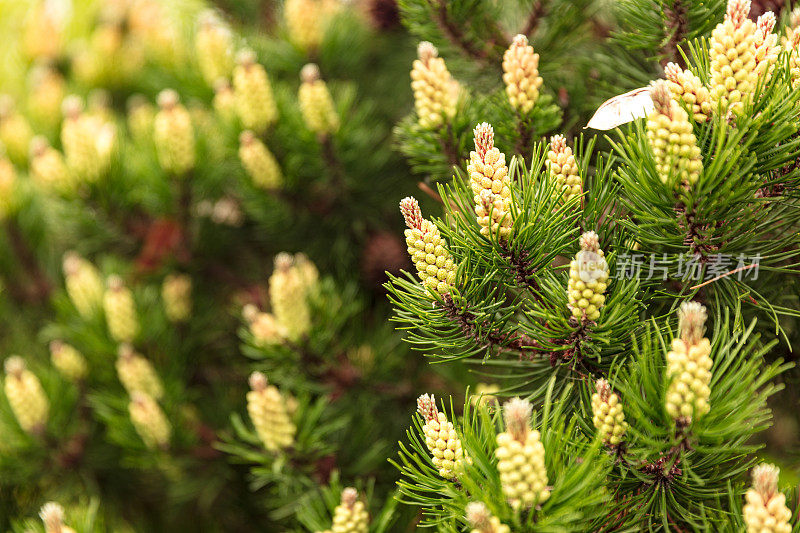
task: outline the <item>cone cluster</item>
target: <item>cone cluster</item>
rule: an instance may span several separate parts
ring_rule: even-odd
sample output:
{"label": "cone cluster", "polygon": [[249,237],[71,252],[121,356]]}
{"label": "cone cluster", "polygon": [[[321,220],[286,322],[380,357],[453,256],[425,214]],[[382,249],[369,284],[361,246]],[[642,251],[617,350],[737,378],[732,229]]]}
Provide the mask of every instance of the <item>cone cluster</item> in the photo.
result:
{"label": "cone cluster", "polygon": [[474,130],[475,151],[470,152],[470,160],[467,167],[472,191],[474,196],[475,210],[478,222],[481,226],[481,232],[484,236],[498,235],[500,239],[506,239],[512,231],[511,198],[510,181],[504,155],[494,145],[494,134],[492,126],[485,122],[479,124]]}
{"label": "cone cluster", "polygon": [[268,384],[266,377],[261,372],[254,372],[249,379],[250,391],[246,394],[248,414],[260,439],[268,451],[278,451],[293,446],[296,427],[292,421],[286,399],[274,385]]}
{"label": "cone cluster", "polygon": [[270,298],[272,313],[281,332],[286,338],[292,341],[297,341],[309,332],[311,326],[311,311],[309,303],[309,298],[316,289],[319,276],[317,269],[304,254],[297,254],[293,256],[287,253],[282,253],[275,256],[274,269],[269,281]]}
{"label": "cone cluster", "polygon": [[191,115],[184,106],[180,104],[178,95],[175,91],[167,89],[161,92],[158,96],[159,110],[154,119],[154,141],[159,161],[164,170],[176,176],[181,177],[194,168],[196,161],[195,135]]}
{"label": "cone cluster", "polygon": [[184,322],[191,316],[192,302],[191,296],[192,290],[192,284],[191,279],[188,275],[182,274],[175,274],[166,276],[163,282],[161,292],[165,313],[171,322]]}
{"label": "cone cluster", "polygon": [[465,513],[467,521],[472,529],[470,533],[511,533],[510,528],[506,525],[501,523],[497,517],[492,515],[486,505],[481,502],[470,502],[465,508]]}
{"label": "cone cluster", "polygon": [[595,232],[591,231],[583,234],[579,240],[580,250],[570,264],[568,287],[567,291],[570,311],[574,318],[585,321],[596,321],[600,316],[600,309],[605,305],[605,295],[609,274],[609,269],[603,251],[599,247],[599,238]]}
{"label": "cone cluster", "polygon": [[519,34],[515,36],[511,44],[504,54],[502,63],[503,73],[503,79],[505,83],[507,96],[512,107],[524,115],[532,110],[539,96],[539,89],[543,82],[538,70],[539,56],[529,44],[526,35]]}
{"label": "cone cluster", "polygon": [[712,361],[710,340],[704,336],[707,315],[705,307],[696,302],[684,302],[679,309],[679,336],[673,339],[671,349],[666,355],[667,363],[666,376],[669,383],[666,396],[666,410],[673,419],[688,422],[695,420],[708,412],[710,408],[709,404]]}
{"label": "cone cluster", "polygon": [[107,287],[103,296],[103,304],[108,330],[112,338],[119,342],[132,342],[139,333],[139,322],[132,292],[125,286],[121,277],[114,275],[108,278]]}
{"label": "cone cluster", "polygon": [[506,431],[497,435],[497,447],[495,454],[498,460],[498,466],[503,492],[514,509],[526,509],[543,502],[548,499],[550,494],[545,466],[545,451],[540,439],[539,432],[530,428],[532,407],[529,401],[516,398],[504,404],[503,409]]}
{"label": "cone cluster", "polygon": [[735,113],[739,111],[744,100],[752,95],[758,78],[757,65],[755,54],[756,24],[748,18],[750,7],[750,0],[729,0],[724,21],[716,26],[711,35],[709,42],[710,80],[710,91],[714,108],[720,104],[722,111],[729,110]]}
{"label": "cone cluster", "polygon": [[745,493],[746,502],[743,509],[743,514],[748,533],[790,533],[792,529],[790,522],[792,514],[786,505],[786,498],[784,494],[778,491],[777,486],[779,469],[773,465],[767,464],[761,464],[753,469],[752,475],[753,479],[753,486]]}
{"label": "cone cluster", "polygon": [[171,426],[160,406],[155,399],[146,393],[136,391],[131,394],[131,400],[129,404],[129,414],[134,427],[147,447],[153,449],[159,448],[163,449],[168,447],[171,434]]}
{"label": "cone cluster", "polygon": [[96,183],[100,177],[106,173],[110,165],[113,151],[116,141],[116,130],[114,124],[106,119],[102,114],[94,113],[89,113],[83,110],[83,102],[75,95],[65,98],[62,105],[65,117],[62,124],[61,139],[66,164],[76,182],[81,183]]}
{"label": "cone cluster", "polygon": [[133,348],[128,344],[124,344],[120,346],[117,360],[115,365],[119,379],[128,393],[132,396],[137,392],[143,393],[159,401],[164,395],[162,382],[150,361],[143,356],[135,352]]}
{"label": "cone cluster", "polygon": [[336,111],[326,83],[320,77],[319,69],[316,64],[311,63],[304,66],[301,72],[301,83],[298,94],[298,99],[301,112],[307,128],[320,136],[330,135],[336,132],[339,126],[339,117]]}
{"label": "cone cluster", "polygon": [[100,274],[94,266],[75,252],[68,252],[64,255],[63,264],[63,269],[65,277],[65,283],[67,294],[80,315],[85,319],[92,317],[103,305],[104,295],[104,284]]}
{"label": "cone cluster", "polygon": [[653,83],[651,87],[651,94],[654,104],[654,110],[647,118],[647,138],[654,155],[656,170],[661,181],[666,184],[680,183],[685,184],[692,184],[696,182],[702,170],[702,159],[688,114],[672,97],[667,82],[660,80]]}
{"label": "cone cluster", "polygon": [[418,275],[425,286],[442,294],[447,294],[455,282],[456,268],[452,257],[446,248],[446,244],[437,227],[429,220],[422,218],[422,214],[416,199],[412,197],[407,197],[400,201],[400,208],[408,228],[405,233],[407,249],[417,270]]}
{"label": "cone cluster", "polygon": [[44,431],[49,415],[49,402],[37,376],[27,369],[25,362],[21,357],[15,355],[6,359],[4,365],[5,372],[4,389],[9,404],[21,428],[27,433],[38,434]]}
{"label": "cone cluster", "polygon": [[213,85],[217,80],[229,77],[234,67],[233,47],[233,40],[231,32],[227,26],[214,11],[208,10],[201,14],[198,21],[199,26],[195,36],[195,53],[202,76],[209,85]]}
{"label": "cone cluster", "polygon": [[448,421],[446,415],[438,411],[433,395],[424,394],[417,399],[418,413],[425,419],[422,429],[427,447],[432,455],[432,462],[444,479],[454,480],[463,466],[464,458],[460,440],[452,423]]}
{"label": "cone cluster", "polygon": [[52,191],[62,194],[68,194],[74,192],[76,184],[73,180],[62,154],[51,146],[45,137],[37,136],[32,139],[31,144],[30,174],[33,181],[46,191]]}
{"label": "cone cluster", "polygon": [[244,49],[237,54],[237,65],[234,70],[233,79],[234,102],[239,119],[243,127],[259,135],[265,132],[269,126],[277,120],[278,113],[269,79],[263,66],[257,62],[255,52],[249,49]]}
{"label": "cone cluster", "polygon": [[419,125],[426,129],[436,129],[449,120],[455,115],[458,95],[460,89],[458,84],[452,77],[447,68],[443,59],[438,56],[438,50],[430,42],[424,41],[418,45],[418,58],[413,63],[411,74],[412,86]]}
{"label": "cone cluster", "polygon": [[290,40],[305,51],[312,51],[317,49],[320,45],[324,36],[329,20],[335,15],[339,8],[339,3],[335,0],[287,0],[284,4],[284,17]]}
{"label": "cone cluster", "polygon": [[562,135],[556,135],[551,138],[550,147],[548,152],[546,164],[550,178],[555,184],[556,194],[561,194],[564,201],[569,201],[582,195],[582,183],[576,160],[573,154],[572,148],[567,145],[566,138]]}
{"label": "cone cluster", "polygon": [[626,432],[628,425],[625,419],[622,405],[619,400],[619,396],[611,390],[609,383],[604,379],[598,379],[596,382],[596,391],[592,396],[591,401],[593,417],[593,423],[603,441],[609,446],[618,446],[622,441]]}
{"label": "cone cluster", "polygon": [[697,122],[702,123],[707,121],[710,117],[713,109],[708,88],[704,86],[700,78],[690,71],[681,69],[681,67],[675,63],[668,63],[665,68],[665,77],[667,81],[667,85],[674,99],[683,102],[691,111],[692,118]]}
{"label": "cone cluster", "polygon": [[341,502],[334,511],[332,528],[325,533],[366,533],[369,529],[369,515],[363,502],[358,499],[358,494],[356,489],[348,487],[342,491]]}
{"label": "cone cluster", "polygon": [[88,372],[88,365],[85,358],[77,349],[70,345],[57,340],[50,342],[50,347],[51,361],[53,365],[63,376],[72,381],[80,381],[85,378]]}
{"label": "cone cluster", "polygon": [[283,177],[281,169],[276,159],[263,142],[255,136],[253,132],[246,130],[240,134],[240,140],[239,157],[243,166],[255,185],[266,190],[273,190],[279,188],[283,181]]}

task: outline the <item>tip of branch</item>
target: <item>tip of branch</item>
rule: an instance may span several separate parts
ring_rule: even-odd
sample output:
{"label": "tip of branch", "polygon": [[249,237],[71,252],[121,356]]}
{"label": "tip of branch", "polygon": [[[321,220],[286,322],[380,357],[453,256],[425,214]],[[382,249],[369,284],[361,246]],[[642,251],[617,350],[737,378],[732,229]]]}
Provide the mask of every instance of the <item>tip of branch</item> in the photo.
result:
{"label": "tip of branch", "polygon": [[312,83],[320,79],[320,71],[318,66],[313,63],[308,63],[301,69],[300,76],[302,83]]}
{"label": "tip of branch", "polygon": [[436,406],[435,399],[432,394],[422,394],[417,400],[417,410],[419,413],[427,421],[438,419],[438,410]]}
{"label": "tip of branch", "polygon": [[7,358],[4,363],[4,368],[7,375],[13,375],[19,377],[26,368],[25,362],[20,356],[14,355]]}
{"label": "tip of branch", "polygon": [[726,18],[732,22],[736,28],[740,27],[748,17],[751,7],[751,0],[729,0],[727,5]]}
{"label": "tip of branch", "polygon": [[530,402],[517,397],[505,403],[503,407],[503,414],[507,430],[516,441],[525,442],[529,430],[532,411],[532,406]]}
{"label": "tip of branch", "polygon": [[341,503],[347,507],[352,508],[356,502],[358,497],[358,493],[356,489],[351,487],[346,487],[348,488],[343,489],[341,496]]}
{"label": "tip of branch", "polygon": [[433,58],[438,56],[438,50],[433,44],[428,41],[421,41],[419,44],[417,49],[418,57],[426,66],[428,62]]}
{"label": "tip of branch", "polygon": [[705,307],[698,302],[685,302],[681,304],[679,311],[679,334],[681,339],[689,345],[694,345],[703,337],[705,330],[705,323],[707,319],[707,312]]}
{"label": "tip of branch", "polygon": [[765,502],[769,501],[777,490],[777,486],[779,473],[779,469],[774,465],[765,463],[755,467],[752,472],[753,484],[753,488],[761,495]]}
{"label": "tip of branch", "polygon": [[248,378],[248,383],[250,387],[253,391],[262,391],[267,388],[268,381],[266,377],[263,373],[258,371],[254,371]]}
{"label": "tip of branch", "polygon": [[465,508],[465,516],[471,527],[477,530],[481,531],[490,525],[490,514],[488,509],[484,503],[480,502],[469,502]]}
{"label": "tip of branch", "polygon": [[596,253],[599,251],[599,237],[596,232],[592,231],[588,231],[581,235],[579,240],[579,244],[582,250],[588,251]]}
{"label": "tip of branch", "polygon": [[476,126],[473,132],[474,134],[474,141],[477,153],[482,159],[486,153],[494,147],[494,134],[492,126],[486,122],[482,122]]}
{"label": "tip of branch", "polygon": [[651,83],[650,95],[656,111],[661,114],[671,117],[671,107],[672,97],[668,86],[665,80],[656,80]]}

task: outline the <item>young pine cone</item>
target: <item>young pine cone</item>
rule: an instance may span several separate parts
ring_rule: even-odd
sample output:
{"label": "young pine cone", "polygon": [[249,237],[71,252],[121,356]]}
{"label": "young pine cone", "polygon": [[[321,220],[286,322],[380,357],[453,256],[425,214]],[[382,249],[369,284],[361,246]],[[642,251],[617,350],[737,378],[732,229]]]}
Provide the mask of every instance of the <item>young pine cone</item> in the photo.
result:
{"label": "young pine cone", "polygon": [[314,51],[320,46],[326,30],[328,22],[338,9],[338,3],[333,0],[287,0],[284,4],[284,19],[291,41],[306,52]]}
{"label": "young pine cone", "polygon": [[506,92],[511,106],[523,115],[529,113],[534,106],[539,96],[539,89],[543,82],[538,70],[539,55],[535,53],[533,47],[528,44],[528,38],[521,34],[515,36],[510,46],[504,53],[502,65],[504,73],[503,77],[506,87]]}
{"label": "young pine cone", "polygon": [[182,274],[175,274],[166,276],[162,285],[162,299],[167,317],[171,322],[184,322],[191,316],[192,302],[191,296],[192,290],[192,284],[191,279],[188,275]]}
{"label": "young pine cone", "polygon": [[446,243],[442,237],[437,227],[431,221],[422,218],[422,214],[416,199],[412,197],[406,197],[400,203],[400,208],[408,228],[405,233],[407,249],[416,267],[419,277],[425,286],[442,294],[447,294],[454,285],[456,276],[456,267],[452,257],[445,247]]}
{"label": "young pine cone", "polygon": [[249,379],[251,390],[246,394],[248,414],[260,439],[268,451],[276,451],[288,448],[294,444],[294,436],[297,428],[292,421],[286,400],[274,385],[269,385],[265,376],[260,372],[253,372]]}
{"label": "young pine cone", "polygon": [[286,336],[285,330],[279,325],[273,314],[259,311],[257,307],[251,304],[243,306],[243,316],[248,325],[254,340],[259,346],[266,346],[280,343]]}
{"label": "young pine cone", "polygon": [[498,235],[501,240],[507,239],[512,230],[511,198],[510,181],[504,155],[494,145],[494,134],[492,126],[485,122],[479,124],[474,131],[475,151],[470,152],[470,161],[467,168],[474,197],[475,207],[478,223],[482,226],[481,234],[485,236]]}
{"label": "young pine cone", "polygon": [[66,82],[63,76],[51,65],[47,63],[41,63],[33,67],[31,71],[31,87],[27,106],[28,114],[36,124],[43,126],[48,131],[55,131],[60,123],[61,105],[66,93]]}
{"label": "young pine cone", "polygon": [[510,528],[506,525],[501,523],[499,519],[491,514],[486,505],[481,502],[469,502],[465,508],[465,515],[470,526],[472,528],[471,533],[511,533]]}
{"label": "young pine cone", "polygon": [[307,128],[321,137],[335,133],[339,126],[339,119],[326,83],[320,77],[319,67],[311,63],[304,66],[301,72],[301,83],[298,94],[298,100],[302,115]]}
{"label": "young pine cone", "polygon": [[330,531],[333,533],[367,533],[369,529],[369,515],[363,502],[358,499],[358,494],[356,489],[348,487],[342,491],[341,502],[336,508],[334,512],[332,527]]}
{"label": "young pine cone", "polygon": [[160,406],[155,399],[145,393],[136,391],[132,393],[129,405],[129,414],[133,425],[147,447],[153,449],[159,448],[164,449],[168,447],[171,434],[171,426]]}
{"label": "young pine cone", "polygon": [[628,425],[625,421],[623,409],[617,394],[612,392],[609,383],[604,379],[598,379],[596,383],[596,391],[592,396],[591,401],[593,417],[593,424],[598,431],[603,442],[612,447],[617,446],[621,443],[626,432]]}
{"label": "young pine cone", "polygon": [[752,97],[758,77],[755,53],[756,24],[747,18],[750,7],[750,0],[729,0],[724,21],[715,27],[709,40],[710,78],[710,89],[713,110],[719,103],[723,112],[727,110],[736,113],[741,109],[742,102]]}
{"label": "young pine cone", "polygon": [[432,461],[442,477],[449,480],[455,479],[462,468],[465,460],[460,440],[452,423],[448,421],[446,415],[438,411],[433,395],[424,394],[417,399],[418,412],[425,421],[422,427],[426,444],[432,455]]}
{"label": "young pine cone", "polygon": [[70,345],[54,339],[50,344],[51,361],[53,365],[63,376],[72,381],[78,382],[84,379],[88,372],[88,365],[85,358],[77,349]]}
{"label": "young pine cone", "polygon": [[280,166],[273,155],[260,139],[258,139],[251,131],[247,130],[240,134],[240,141],[239,156],[243,166],[255,185],[266,190],[273,190],[279,188],[283,181],[283,177]]}
{"label": "young pine cone", "polygon": [[571,147],[568,146],[566,139],[563,135],[556,135],[551,138],[550,147],[547,157],[546,164],[551,181],[555,184],[555,194],[560,195],[565,202],[581,196],[583,192],[582,187],[582,183],[577,164]]}
{"label": "young pine cone", "polygon": [[745,496],[746,500],[743,510],[743,514],[748,533],[790,533],[792,529],[790,522],[792,513],[786,505],[786,498],[784,494],[778,491],[777,486],[779,469],[773,465],[767,464],[761,464],[753,469],[752,475],[753,479],[753,486],[747,492]]}
{"label": "young pine cone", "polygon": [[195,53],[202,76],[209,85],[214,84],[217,80],[230,77],[234,64],[232,35],[230,30],[213,10],[206,10],[200,15],[194,41]]}
{"label": "young pine cone", "polygon": [[71,174],[61,153],[50,145],[46,138],[42,136],[35,136],[31,142],[30,176],[34,182],[44,190],[67,195],[75,192],[77,184],[73,182]]}
{"label": "young pine cone", "polygon": [[132,395],[135,392],[142,392],[152,397],[157,400],[161,399],[163,395],[163,386],[161,380],[149,360],[135,352],[131,346],[127,344],[120,345],[116,366],[117,374],[120,381],[128,393]]}
{"label": "young pine cone", "polygon": [[599,238],[595,232],[591,231],[583,234],[580,239],[580,250],[570,264],[568,287],[567,291],[569,303],[569,308],[574,318],[586,321],[596,321],[600,315],[600,310],[605,304],[605,295],[609,273],[608,266],[604,256],[604,252],[599,248]]}
{"label": "young pine cone", "polygon": [[273,314],[288,339],[296,341],[303,337],[311,329],[311,311],[308,300],[309,296],[316,287],[317,279],[316,267],[300,254],[293,256],[282,252],[275,257],[275,267],[269,281],[270,300]]}
{"label": "young pine cone", "polygon": [[709,119],[712,112],[712,106],[708,89],[696,75],[690,71],[681,69],[681,67],[675,63],[668,63],[665,68],[665,77],[667,81],[667,85],[674,99],[684,102],[690,109],[694,120],[700,123],[705,122]]}
{"label": "young pine cone", "polygon": [[703,336],[707,316],[705,307],[696,302],[684,302],[679,309],[679,336],[672,341],[672,348],[667,354],[666,376],[669,383],[666,396],[666,408],[669,415],[676,420],[682,420],[688,423],[707,413],[710,408],[709,404],[712,361],[710,356],[711,348],[709,339]]}
{"label": "young pine cone", "polygon": [[85,319],[92,317],[102,306],[104,297],[104,284],[99,272],[91,263],[80,256],[75,252],[70,251],[64,254],[63,267],[67,294],[80,315]]}
{"label": "young pine cone", "polygon": [[139,333],[139,324],[132,292],[124,284],[122,278],[115,275],[108,278],[107,288],[103,297],[103,303],[108,329],[112,338],[119,342],[132,342]]}
{"label": "young pine cone", "polygon": [[697,181],[703,168],[701,154],[687,113],[672,98],[666,81],[660,80],[652,84],[651,91],[654,107],[647,120],[647,134],[649,143],[654,155],[656,170],[662,182],[666,184],[692,184]]}
{"label": "young pine cone", "polygon": [[9,159],[4,156],[0,156],[0,221],[1,221],[12,215],[17,209],[16,193],[18,182],[17,172]]}
{"label": "young pine cone", "polygon": [[13,412],[21,428],[26,432],[32,434],[40,434],[44,432],[47,423],[49,412],[49,402],[38,378],[27,368],[24,360],[19,356],[11,356],[5,360],[4,366],[6,375],[4,385],[5,394]]}
{"label": "young pine cone", "polygon": [[158,96],[159,110],[154,119],[154,141],[159,161],[163,169],[173,175],[181,177],[194,168],[196,161],[195,135],[191,115],[184,106],[180,104],[177,92],[168,89],[161,92]]}
{"label": "young pine cone", "polygon": [[34,132],[27,119],[17,109],[13,99],[7,95],[2,95],[0,98],[0,142],[5,146],[6,154],[15,165],[24,166],[28,159],[28,153],[31,140],[34,136]]}
{"label": "young pine cone", "polygon": [[102,125],[96,118],[89,115],[83,111],[83,104],[79,97],[73,95],[65,98],[62,106],[65,115],[61,131],[61,141],[67,166],[77,182],[82,183],[96,183],[104,170],[103,157],[98,146],[99,136]]}
{"label": "young pine cone", "polygon": [[259,135],[265,132],[267,128],[277,120],[278,111],[274,101],[271,85],[264,67],[256,62],[256,54],[252,50],[246,49],[239,52],[237,56],[237,65],[234,70],[233,79],[233,85],[234,97],[237,113],[243,127],[254,132]]}
{"label": "young pine cone", "polygon": [[526,509],[543,502],[549,498],[550,492],[547,486],[548,480],[545,465],[545,451],[540,439],[539,432],[530,428],[532,406],[528,401],[516,398],[504,404],[503,409],[506,431],[498,434],[496,454],[503,492],[514,509]]}
{"label": "young pine cone", "polygon": [[451,119],[455,114],[460,89],[459,85],[451,76],[442,58],[438,57],[438,51],[430,42],[424,41],[418,45],[418,58],[413,63],[411,74],[412,81],[411,86],[414,94],[415,106],[420,126],[426,129],[435,129]]}

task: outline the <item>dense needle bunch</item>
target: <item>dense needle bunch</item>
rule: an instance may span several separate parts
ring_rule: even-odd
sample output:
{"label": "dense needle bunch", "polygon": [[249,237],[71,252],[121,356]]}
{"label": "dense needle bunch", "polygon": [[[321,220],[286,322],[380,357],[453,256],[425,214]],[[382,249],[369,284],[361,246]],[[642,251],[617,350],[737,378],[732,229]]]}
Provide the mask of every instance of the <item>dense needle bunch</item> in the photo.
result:
{"label": "dense needle bunch", "polygon": [[407,197],[400,201],[400,208],[408,228],[405,233],[407,249],[417,270],[418,275],[425,286],[442,294],[447,294],[455,282],[456,268],[452,257],[445,247],[446,243],[434,223],[423,218],[419,205],[416,199],[412,197]]}
{"label": "dense needle bunch", "polygon": [[11,356],[5,360],[4,366],[5,372],[4,389],[6,397],[21,428],[28,433],[37,434],[43,433],[48,419],[50,405],[39,380],[36,375],[27,369],[24,359],[19,356]]}
{"label": "dense needle bunch", "polygon": [[571,314],[576,319],[584,321],[596,321],[600,315],[600,310],[605,304],[605,295],[609,274],[609,270],[603,251],[599,247],[599,238],[595,232],[591,231],[583,234],[579,240],[580,250],[570,264],[569,278],[567,292]]}
{"label": "dense needle bunch", "polygon": [[660,80],[651,85],[651,95],[654,105],[654,110],[647,118],[647,134],[649,143],[654,155],[657,174],[664,184],[695,184],[702,170],[702,159],[688,114],[672,97],[667,82]]}
{"label": "dense needle bunch", "polygon": [[689,70],[683,70],[680,66],[675,63],[668,63],[665,68],[665,76],[669,90],[675,99],[683,102],[688,106],[691,111],[692,118],[697,122],[705,122],[710,119],[712,111],[712,105],[708,88],[703,84],[699,77]]}
{"label": "dense needle bunch", "polygon": [[243,127],[252,131],[259,135],[265,132],[267,128],[277,120],[278,111],[274,101],[271,85],[265,69],[256,60],[256,53],[248,48],[237,53],[237,65],[234,70],[233,79],[233,87],[235,103],[238,117]]}
{"label": "dense needle bunch", "polygon": [[551,137],[550,148],[547,155],[546,164],[550,178],[555,185],[555,193],[561,196],[564,201],[569,201],[575,198],[579,198],[582,193],[582,182],[579,173],[578,166],[571,147],[568,146],[565,136],[559,134]]}
{"label": "dense needle bunch", "polygon": [[786,505],[786,498],[784,494],[778,491],[777,486],[779,469],[773,465],[767,464],[762,464],[755,467],[752,472],[753,484],[746,494],[746,503],[743,509],[744,518],[748,533],[790,533],[792,529],[790,522],[792,514]]}
{"label": "dense needle bunch", "polygon": [[545,464],[545,451],[540,439],[539,432],[530,428],[532,405],[526,400],[516,398],[505,403],[502,410],[507,431],[497,434],[497,447],[495,454],[498,460],[498,469],[504,495],[515,509],[526,509],[543,502],[549,498],[550,492]]}
{"label": "dense needle bunch", "polygon": [[252,131],[246,130],[240,134],[240,140],[239,157],[243,166],[255,185],[266,190],[273,190],[279,188],[283,181],[283,177],[280,166],[273,155],[262,141],[256,137]]}
{"label": "dense needle bunch", "polygon": [[438,57],[438,51],[434,45],[424,40],[418,47],[418,58],[413,63],[411,74],[412,81],[411,86],[414,94],[415,106],[420,126],[427,129],[436,129],[451,119],[455,114],[459,91],[459,85],[451,76],[442,58]]}
{"label": "dense needle bunch", "polygon": [[196,152],[194,132],[191,116],[184,106],[180,104],[177,92],[170,90],[164,90],[158,96],[159,111],[156,115],[154,121],[154,141],[160,164],[164,170],[176,176],[181,177],[194,168],[196,161]]}
{"label": "dense needle bunch", "polygon": [[628,425],[625,421],[622,405],[619,400],[619,396],[611,390],[609,383],[603,378],[596,380],[596,391],[592,396],[591,400],[593,419],[593,424],[598,431],[602,440],[608,445],[613,447],[617,446],[621,443],[627,429]]}
{"label": "dense needle bunch", "polygon": [[311,63],[304,66],[301,72],[301,83],[298,94],[298,99],[303,118],[307,128],[321,137],[335,133],[339,126],[339,119],[326,83],[321,79],[319,69],[316,64]]}
{"label": "dense needle bunch", "polygon": [[424,394],[417,399],[418,413],[425,419],[422,428],[426,445],[432,455],[432,462],[443,478],[452,480],[456,478],[463,465],[464,457],[460,440],[453,425],[447,418],[445,414],[438,411],[433,395]]}
{"label": "dense needle bunch", "polygon": [[289,408],[286,399],[274,385],[269,385],[265,376],[260,372],[253,372],[249,378],[249,384],[251,389],[247,394],[247,411],[260,439],[268,451],[277,451],[293,446],[296,427],[292,421]]}
{"label": "dense needle bunch", "polygon": [[696,302],[684,302],[679,309],[679,336],[673,339],[671,349],[667,354],[667,366],[666,375],[669,382],[666,398],[666,408],[669,415],[676,420],[682,420],[687,423],[698,418],[708,412],[710,408],[709,403],[712,360],[710,356],[711,346],[709,339],[703,336],[707,317],[705,307]]}
{"label": "dense needle bunch", "polygon": [[485,122],[478,125],[474,130],[475,151],[470,152],[470,160],[467,167],[472,191],[474,195],[475,209],[478,221],[481,226],[481,234],[486,236],[498,234],[500,239],[506,239],[512,231],[511,204],[511,185],[505,160],[505,155],[494,146],[494,134],[492,126]]}
{"label": "dense needle bunch", "polygon": [[515,36],[511,44],[504,54],[502,65],[504,74],[502,79],[505,83],[507,96],[512,107],[524,115],[530,112],[533,108],[539,96],[539,89],[543,82],[538,70],[539,56],[528,43],[528,38],[524,35],[520,34]]}

